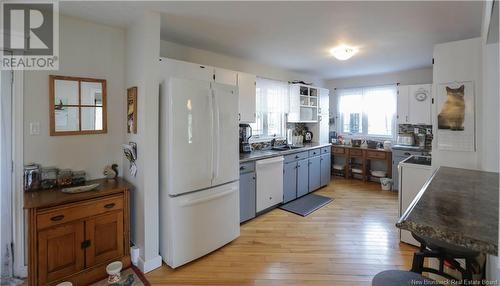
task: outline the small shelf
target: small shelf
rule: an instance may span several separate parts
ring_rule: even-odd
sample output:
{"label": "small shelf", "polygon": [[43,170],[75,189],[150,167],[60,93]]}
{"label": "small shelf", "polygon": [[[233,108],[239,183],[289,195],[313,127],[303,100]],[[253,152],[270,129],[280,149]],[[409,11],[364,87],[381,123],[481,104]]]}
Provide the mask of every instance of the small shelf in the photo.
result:
{"label": "small shelf", "polygon": [[319,97],[316,96],[302,95],[299,96],[302,97],[315,99]]}
{"label": "small shelf", "polygon": [[317,108],[317,106],[315,105],[300,105],[301,108]]}

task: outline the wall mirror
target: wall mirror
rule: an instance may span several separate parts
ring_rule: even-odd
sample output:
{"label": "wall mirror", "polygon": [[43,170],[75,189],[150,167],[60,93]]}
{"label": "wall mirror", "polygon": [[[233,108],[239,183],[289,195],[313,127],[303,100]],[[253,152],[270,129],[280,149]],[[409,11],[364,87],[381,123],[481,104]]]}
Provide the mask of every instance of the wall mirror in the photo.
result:
{"label": "wall mirror", "polygon": [[50,136],[69,135],[99,134],[107,132],[106,91],[106,80],[100,79],[60,76],[51,75],[49,78],[50,114]]}

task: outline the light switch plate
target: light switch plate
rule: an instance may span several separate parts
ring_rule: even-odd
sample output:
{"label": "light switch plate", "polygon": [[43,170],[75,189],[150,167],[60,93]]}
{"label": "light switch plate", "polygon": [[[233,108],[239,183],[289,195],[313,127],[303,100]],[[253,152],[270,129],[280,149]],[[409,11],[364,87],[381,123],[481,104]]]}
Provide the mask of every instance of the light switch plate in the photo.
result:
{"label": "light switch plate", "polygon": [[40,135],[40,123],[38,122],[30,122],[30,135]]}

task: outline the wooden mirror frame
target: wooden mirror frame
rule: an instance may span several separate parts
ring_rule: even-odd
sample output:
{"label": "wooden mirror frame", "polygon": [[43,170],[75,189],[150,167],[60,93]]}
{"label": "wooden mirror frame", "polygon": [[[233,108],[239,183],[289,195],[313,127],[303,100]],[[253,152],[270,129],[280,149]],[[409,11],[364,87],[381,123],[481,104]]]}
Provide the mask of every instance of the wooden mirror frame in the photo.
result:
{"label": "wooden mirror frame", "polygon": [[[54,75],[49,75],[49,105],[50,136],[78,135],[99,134],[103,134],[107,133],[107,91],[106,80],[102,79],[79,77],[62,76]],[[64,105],[70,107],[78,107],[79,130],[75,131],[56,131],[55,120],[55,80],[78,81],[78,105]],[[81,82],[101,83],[102,87],[102,119],[103,121],[102,130],[82,130],[82,116],[81,107],[96,107],[96,105],[85,105],[81,104]]]}

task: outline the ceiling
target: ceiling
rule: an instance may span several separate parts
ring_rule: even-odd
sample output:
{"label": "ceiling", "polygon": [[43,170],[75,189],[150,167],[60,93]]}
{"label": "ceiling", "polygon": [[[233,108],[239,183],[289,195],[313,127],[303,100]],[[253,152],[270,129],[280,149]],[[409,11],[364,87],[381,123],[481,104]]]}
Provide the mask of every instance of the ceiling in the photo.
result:
{"label": "ceiling", "polygon": [[[298,2],[246,2],[242,1],[228,2],[103,2],[65,1],[60,3],[61,13],[119,27],[126,27],[135,16],[145,9],[160,11],[162,18],[161,38],[189,46],[237,57],[297,72],[306,73],[327,79],[392,72],[427,67],[431,65],[432,53],[434,44],[481,36],[481,29],[483,1],[417,1],[315,2],[310,1]],[[359,47],[359,53],[349,61],[338,61],[329,54],[329,49],[343,43]]]}

